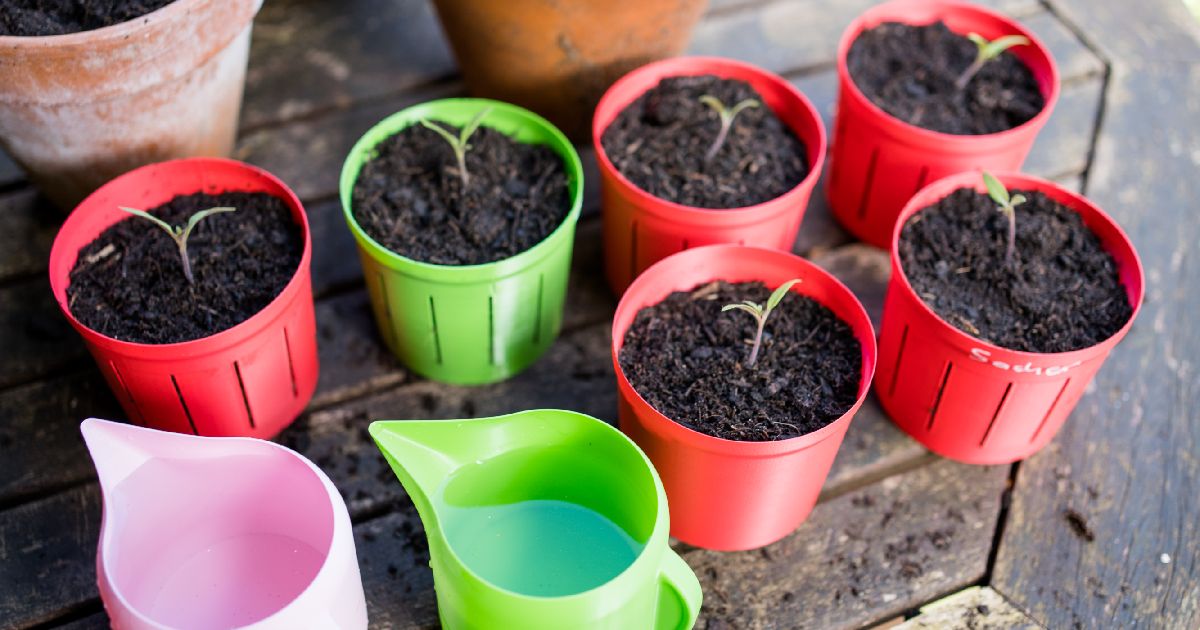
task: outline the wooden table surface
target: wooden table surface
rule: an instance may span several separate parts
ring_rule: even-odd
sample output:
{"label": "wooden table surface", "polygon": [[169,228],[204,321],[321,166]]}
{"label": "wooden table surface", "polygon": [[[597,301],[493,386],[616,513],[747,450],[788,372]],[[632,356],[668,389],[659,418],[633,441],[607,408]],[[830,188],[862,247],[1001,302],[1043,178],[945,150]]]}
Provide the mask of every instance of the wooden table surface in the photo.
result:
{"label": "wooden table surface", "polygon": [[[1114,352],[1060,434],[1044,451],[1017,466],[965,466],[934,456],[894,428],[871,399],[853,422],[813,516],[791,536],[762,550],[730,554],[680,548],[705,588],[700,628],[851,628],[904,622],[905,627],[1198,628],[1200,619],[1200,327],[1196,325],[1200,285],[1200,29],[1179,0],[988,0],[1026,23],[1051,47],[1063,74],[1062,98],[1025,167],[1083,192],[1116,217],[1137,245],[1147,270],[1146,304],[1130,335]],[[279,438],[325,468],[349,503],[373,628],[429,627],[437,622],[426,543],[415,510],[365,432],[371,418],[463,418],[540,407],[565,407],[615,421],[615,387],[607,343],[614,300],[602,281],[596,169],[590,148],[582,147],[588,177],[563,332],[537,365],[508,382],[477,388],[452,387],[415,378],[386,353],[374,330],[356,254],[335,197],[337,174],[350,145],[375,121],[411,103],[464,92],[428,0],[268,0],[256,22],[237,157],[268,168],[294,187],[307,204],[314,231],[314,274],[322,377],[309,411]],[[101,508],[94,473],[77,428],[85,416],[123,417],[82,345],[53,304],[45,273],[49,247],[61,215],[39,200],[16,167],[0,157],[0,628],[106,627],[94,580],[94,558]],[[872,0],[715,0],[694,36],[691,52],[741,58],[785,75],[811,97],[830,125],[835,93],[834,48],[842,28]],[[855,242],[832,221],[819,191],[811,203],[794,250],[833,271],[857,292],[877,323],[888,272],[886,254]]]}

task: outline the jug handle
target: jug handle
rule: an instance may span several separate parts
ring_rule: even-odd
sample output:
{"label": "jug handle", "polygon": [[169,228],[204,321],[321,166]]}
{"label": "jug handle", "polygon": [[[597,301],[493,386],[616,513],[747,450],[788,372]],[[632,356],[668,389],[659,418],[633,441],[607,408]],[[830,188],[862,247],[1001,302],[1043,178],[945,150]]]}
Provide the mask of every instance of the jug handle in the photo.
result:
{"label": "jug handle", "polygon": [[671,549],[666,549],[659,575],[659,594],[656,617],[656,630],[689,630],[695,624],[701,607],[703,596],[701,587],[695,574],[682,558]]}

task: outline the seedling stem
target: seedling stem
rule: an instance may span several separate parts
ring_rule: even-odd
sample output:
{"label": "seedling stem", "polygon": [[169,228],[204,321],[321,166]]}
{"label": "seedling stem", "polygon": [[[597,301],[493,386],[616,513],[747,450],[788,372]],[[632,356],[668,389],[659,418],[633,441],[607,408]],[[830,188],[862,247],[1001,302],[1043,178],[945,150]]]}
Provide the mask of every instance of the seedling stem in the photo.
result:
{"label": "seedling stem", "polygon": [[977,55],[975,59],[956,80],[955,84],[958,90],[963,90],[978,71],[989,61],[997,57],[1004,51],[1016,45],[1028,45],[1031,40],[1021,35],[1010,35],[1002,36],[991,42],[977,33],[971,32],[967,36],[977,47]]}
{"label": "seedling stem", "polygon": [[165,231],[176,243],[181,260],[184,274],[189,284],[195,284],[187,249],[187,242],[191,232],[198,223],[205,218],[214,214],[226,212],[233,212],[237,208],[229,207],[215,207],[199,211],[191,216],[184,227],[174,226],[144,211],[127,207],[118,207],[123,211],[150,221]]}
{"label": "seedling stem", "polygon": [[478,128],[486,116],[494,109],[489,106],[479,111],[467,124],[460,128],[458,137],[439,124],[423,119],[419,120],[421,125],[436,132],[448,142],[452,149],[456,158],[459,176],[464,189],[469,185],[470,177],[466,165],[466,153],[471,147],[468,140]]}
{"label": "seedling stem", "polygon": [[1005,258],[1005,265],[1011,265],[1014,256],[1016,227],[1015,214],[1015,207],[1025,202],[1026,198],[1022,194],[1011,195],[1007,189],[993,176],[985,171],[982,176],[989,195],[998,206],[1001,213],[1008,219],[1007,230],[1007,244]]}
{"label": "seedling stem", "polygon": [[767,319],[773,310],[789,292],[790,288],[801,281],[801,279],[792,279],[778,287],[769,297],[765,305],[760,304],[747,300],[740,303],[728,304],[722,308],[722,312],[738,309],[748,313],[755,318],[757,325],[757,331],[753,343],[751,352],[746,363],[746,367],[753,367],[757,361],[765,325]]}
{"label": "seedling stem", "polygon": [[720,118],[721,127],[714,141],[706,153],[704,158],[705,162],[710,162],[719,151],[725,142],[736,117],[742,110],[749,108],[756,108],[760,106],[760,102],[752,98],[743,100],[731,108],[727,108],[721,100],[714,96],[706,94],[698,98],[699,100],[714,110]]}

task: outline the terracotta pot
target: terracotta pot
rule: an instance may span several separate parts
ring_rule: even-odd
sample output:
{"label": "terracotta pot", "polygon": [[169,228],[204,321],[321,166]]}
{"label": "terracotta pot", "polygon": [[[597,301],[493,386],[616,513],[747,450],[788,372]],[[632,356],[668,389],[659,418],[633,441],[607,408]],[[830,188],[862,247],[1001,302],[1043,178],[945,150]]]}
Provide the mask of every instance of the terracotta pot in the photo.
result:
{"label": "terracotta pot", "polygon": [[0,36],[0,142],[41,191],[66,210],[108,180],[140,165],[177,157],[229,155],[233,147],[243,90],[252,20],[263,0],[180,0],[135,20],[91,31],[44,37]]}
{"label": "terracotta pot", "polygon": [[[53,244],[49,265],[51,290],[66,319],[81,336],[128,417],[137,424],[157,429],[208,436],[234,436],[272,438],[301,414],[315,390],[318,377],[315,317],[311,285],[311,234],[304,209],[296,196],[284,183],[262,169],[231,160],[215,158],[192,158],[147,165],[115,179],[94,192],[66,219]],[[233,191],[264,192],[284,200],[303,234],[304,248],[297,270],[283,290],[262,310],[233,327],[201,339],[171,344],[147,344],[118,340],[87,327],[70,312],[66,293],[79,251],[115,223],[130,217],[117,206],[150,207],[161,205],[178,195],[199,192],[214,194]]]}
{"label": "terracotta pot", "polygon": [[[592,127],[592,139],[601,178],[605,268],[610,286],[618,296],[646,268],[669,255],[699,245],[733,243],[791,251],[812,191],[820,177],[826,150],[826,132],[817,109],[800,91],[780,76],[747,63],[723,58],[701,57],[680,57],[649,64],[625,75],[606,92],[596,109]],[[706,74],[748,82],[762,97],[764,102],[805,144],[810,171],[802,181],[784,194],[756,205],[731,209],[713,209],[690,207],[659,198],[637,187],[616,169],[600,142],[606,129],[627,106],[657,84],[662,78]]]}
{"label": "terracotta pot", "polygon": [[1037,190],[1077,212],[1114,259],[1133,310],[1127,323],[1111,337],[1091,347],[1069,352],[1045,353],[1013,351],[982,341],[943,321],[916,293],[901,267],[898,247],[902,226],[911,216],[962,187],[986,192],[978,172],[965,172],[929,184],[908,202],[896,223],[891,242],[891,276],[879,334],[879,366],[875,389],[884,410],[899,427],[935,453],[960,461],[977,464],[1002,464],[1024,459],[1041,449],[1055,436],[1113,347],[1126,335],[1141,306],[1144,288],[1143,268],[1131,242],[1114,221],[1088,200],[1049,181],[1013,173],[994,173],[1007,189]]}
{"label": "terracotta pot", "polygon": [[[1032,32],[1014,20],[989,9],[956,0],[896,0],[869,9],[852,22],[843,33],[838,50],[837,64],[839,91],[827,189],[828,202],[837,221],[858,238],[880,249],[888,246],[897,217],[907,201],[927,183],[958,172],[970,170],[1009,171],[1019,170],[1039,133],[1052,112],[1060,91],[1059,73],[1049,51]],[[1008,49],[1032,70],[1046,103],[1037,115],[1018,127],[997,133],[981,135],[953,135],[925,129],[894,118],[869,100],[858,88],[848,72],[847,53],[861,32],[888,21],[919,25],[932,23],[942,19],[953,32],[964,34],[974,31],[991,40],[1006,34],[1019,34],[1028,38],[1032,44]]]}
{"label": "terracotta pot", "polygon": [[[669,500],[671,534],[682,541],[703,548],[726,551],[757,548],[779,540],[800,525],[811,512],[852,419],[867,395],[875,368],[876,351],[873,327],[859,300],[832,275],[797,255],[771,249],[730,245],[713,245],[687,250],[663,259],[637,278],[621,298],[613,320],[612,354],[619,395],[619,425],[645,452],[661,475]],[[791,291],[817,300],[850,326],[863,350],[857,401],[841,417],[813,432],[784,440],[756,442],[733,441],[702,434],[675,422],[652,407],[628,382],[618,359],[626,333],[640,309],[659,303],[673,291],[687,290],[719,278],[731,282],[761,281],[772,288],[794,278],[804,280]]]}
{"label": "terracotta pot", "polygon": [[434,0],[442,24],[471,94],[514,103],[542,114],[574,140],[585,138],[592,112],[603,91],[625,72],[651,61],[680,54],[688,44],[691,32],[707,5],[705,0]]}

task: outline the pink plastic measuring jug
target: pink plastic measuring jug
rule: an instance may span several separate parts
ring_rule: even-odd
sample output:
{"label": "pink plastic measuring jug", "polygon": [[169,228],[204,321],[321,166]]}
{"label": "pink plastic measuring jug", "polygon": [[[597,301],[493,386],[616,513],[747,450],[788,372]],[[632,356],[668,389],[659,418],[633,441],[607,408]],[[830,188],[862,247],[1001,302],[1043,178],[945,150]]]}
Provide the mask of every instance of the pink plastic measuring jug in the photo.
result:
{"label": "pink plastic measuring jug", "polygon": [[366,609],[347,507],[329,478],[310,461],[283,446],[253,438],[209,438],[166,432],[90,418],[80,426],[98,473],[105,506],[97,557],[97,576],[100,594],[115,630],[250,628],[257,630],[309,628],[366,629]]}

